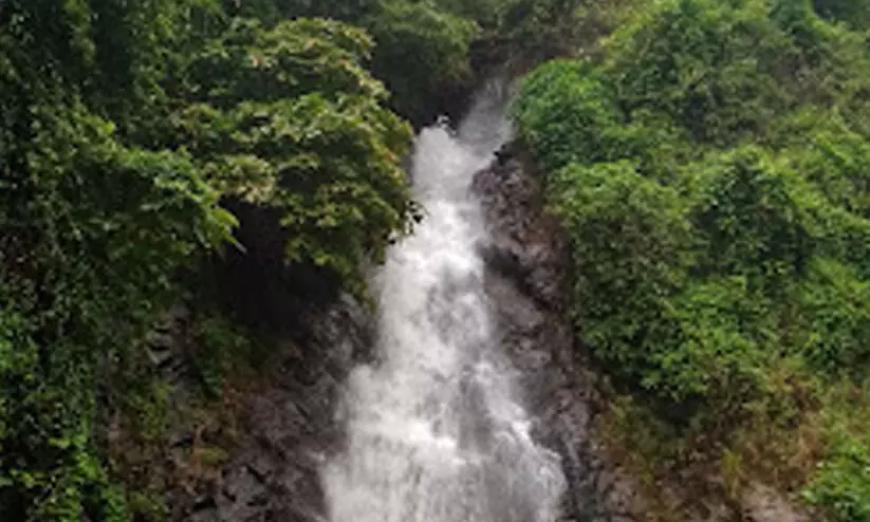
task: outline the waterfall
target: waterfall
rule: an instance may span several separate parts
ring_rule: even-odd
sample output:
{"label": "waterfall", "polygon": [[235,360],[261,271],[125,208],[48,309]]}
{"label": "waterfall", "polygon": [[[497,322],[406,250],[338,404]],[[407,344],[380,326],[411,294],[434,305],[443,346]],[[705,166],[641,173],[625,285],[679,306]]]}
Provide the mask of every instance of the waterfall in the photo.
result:
{"label": "waterfall", "polygon": [[376,364],[357,367],[349,377],[342,415],[346,428],[346,442],[343,450],[324,465],[322,477],[331,522],[553,522],[564,485],[558,455],[536,444],[529,435],[531,419],[521,406],[510,361],[499,351],[498,334],[492,322],[483,284],[484,265],[477,248],[488,240],[479,204],[470,192],[471,176],[494,160],[493,154],[510,136],[510,126],[505,115],[505,90],[494,86],[483,92],[455,134],[443,124],[424,129],[416,140],[411,171],[415,198],[425,207],[425,218],[412,235],[393,247],[384,266],[372,281],[379,305]]}

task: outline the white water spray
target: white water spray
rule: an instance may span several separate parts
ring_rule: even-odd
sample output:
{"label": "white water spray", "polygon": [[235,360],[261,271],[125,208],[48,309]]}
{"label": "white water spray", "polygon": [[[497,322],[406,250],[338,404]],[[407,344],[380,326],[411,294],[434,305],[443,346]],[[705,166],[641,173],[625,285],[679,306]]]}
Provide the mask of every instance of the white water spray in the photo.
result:
{"label": "white water spray", "polygon": [[412,172],[415,197],[425,206],[426,216],[413,235],[391,249],[387,262],[374,281],[379,300],[378,364],[357,368],[350,376],[345,404],[347,438],[345,450],[328,463],[322,473],[331,522],[553,522],[564,483],[557,455],[535,444],[529,434],[529,419],[515,398],[511,367],[499,350],[483,286],[484,266],[476,247],[487,239],[479,204],[469,192],[473,174],[490,163],[494,153],[510,136],[510,127],[504,115],[504,94],[497,88],[483,94],[455,136],[441,125],[423,130],[416,141]]}

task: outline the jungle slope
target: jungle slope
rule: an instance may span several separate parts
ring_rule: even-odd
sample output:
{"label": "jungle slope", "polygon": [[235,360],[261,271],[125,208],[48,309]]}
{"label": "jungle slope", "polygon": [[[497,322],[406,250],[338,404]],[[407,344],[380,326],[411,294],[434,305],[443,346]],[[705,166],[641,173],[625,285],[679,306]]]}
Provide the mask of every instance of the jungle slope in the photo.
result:
{"label": "jungle slope", "polygon": [[559,216],[569,237],[574,266],[572,316],[577,333],[599,370],[611,376],[612,403],[603,427],[610,435],[614,451],[639,474],[658,507],[647,515],[652,520],[683,520],[692,499],[722,497],[735,503],[762,484],[784,491],[817,510],[818,517],[837,522],[870,521],[870,390],[867,367],[870,362],[870,126],[870,53],[867,46],[868,9],[863,1],[820,2],[776,0],[638,2],[630,21],[619,27],[592,58],[554,60],[537,68],[524,79],[514,113],[522,139],[545,178],[550,209]]}

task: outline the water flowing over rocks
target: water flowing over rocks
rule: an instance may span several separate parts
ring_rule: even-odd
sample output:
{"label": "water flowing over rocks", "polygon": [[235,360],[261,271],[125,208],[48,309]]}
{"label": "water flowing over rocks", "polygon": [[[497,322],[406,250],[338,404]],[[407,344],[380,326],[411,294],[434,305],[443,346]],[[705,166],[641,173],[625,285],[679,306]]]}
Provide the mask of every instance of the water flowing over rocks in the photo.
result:
{"label": "water flowing over rocks", "polygon": [[[444,520],[466,522],[489,520],[535,522],[535,499],[509,501],[509,496],[537,490],[522,482],[535,476],[536,458],[530,458],[528,472],[517,469],[513,461],[525,454],[521,442],[508,442],[505,456],[487,456],[489,446],[501,437],[522,437],[522,429],[492,425],[489,400],[506,407],[515,399],[529,413],[530,434],[543,450],[558,453],[565,482],[558,509],[539,520],[628,522],[639,505],[632,483],[609,459],[593,434],[597,409],[593,375],[585,371],[575,349],[571,328],[565,318],[567,261],[557,223],[544,213],[538,181],[504,150],[491,157],[484,155],[479,167],[493,163],[448,192],[469,192],[480,201],[479,211],[460,206],[463,212],[479,213],[485,230],[473,233],[483,279],[476,283],[472,274],[442,288],[426,308],[461,326],[464,318],[449,311],[455,292],[482,292],[490,316],[484,343],[496,343],[493,365],[505,374],[497,387],[508,386],[511,399],[487,397],[482,375],[474,376],[473,364],[454,376],[463,382],[455,389],[461,409],[456,428],[471,449],[491,461],[464,478],[467,483],[442,495],[445,502],[462,491],[488,495],[503,507],[489,503],[488,512],[472,512],[479,507],[455,505]],[[323,522],[329,515],[321,478],[324,464],[349,444],[347,434],[347,405],[342,400],[352,368],[375,361],[374,319],[348,298],[328,310],[311,313],[309,334],[283,348],[268,383],[243,398],[237,439],[218,476],[172,492],[173,520],[199,522]],[[414,508],[425,522],[438,522],[445,508]],[[153,350],[162,368],[176,368],[164,347]],[[348,475],[332,495],[342,496],[355,479]],[[387,452],[402,451],[404,442],[384,441]],[[366,520],[392,520],[391,515],[360,514]],[[441,339],[465,341],[467,337],[444,331]],[[417,468],[407,479],[419,481],[428,472]],[[384,462],[354,473],[377,474]],[[436,475],[431,486],[452,487]],[[190,438],[190,430],[180,426],[178,439]],[[452,132],[434,139],[448,142],[456,138]],[[376,418],[366,429],[385,429]],[[368,466],[349,458],[342,466]],[[531,473],[517,483],[513,473]],[[442,190],[434,179],[428,182],[431,190]],[[410,485],[405,494],[423,491]],[[370,371],[362,371],[362,379],[372,378]],[[507,367],[496,360],[507,355]],[[484,349],[472,342],[472,352]],[[394,485],[386,475],[384,486]]]}
{"label": "water flowing over rocks", "polygon": [[562,236],[554,219],[545,213],[540,184],[507,149],[503,149],[491,167],[476,173],[473,189],[482,201],[490,242],[481,247],[487,263],[486,289],[497,315],[501,345],[517,370],[528,408],[537,420],[534,432],[541,442],[559,453],[568,488],[562,499],[562,521],[625,522],[638,519],[632,514],[639,512],[639,500],[634,484],[609,458],[593,434],[599,401],[594,391],[595,376],[586,370],[575,349],[575,340],[566,318],[567,276],[568,263]]}
{"label": "water flowing over rocks", "polygon": [[411,166],[414,194],[427,216],[412,233],[391,248],[386,262],[373,279],[372,291],[379,304],[375,361],[355,369],[349,378],[343,404],[347,440],[340,451],[330,457],[322,472],[331,522],[554,522],[565,483],[557,454],[531,437],[531,418],[520,402],[522,376],[500,350],[490,300],[485,290],[485,264],[476,246],[487,239],[479,202],[469,191],[474,173],[490,164],[493,152],[508,138],[511,129],[504,112],[504,90],[495,85],[484,91],[455,133],[441,124],[422,130],[416,141]]}
{"label": "water flowing over rocks", "polygon": [[[328,308],[307,311],[305,333],[283,345],[265,383],[239,397],[238,424],[227,460],[209,475],[200,474],[169,492],[170,520],[181,522],[358,522],[628,522],[644,520],[645,506],[638,482],[611,457],[597,430],[605,406],[600,378],[591,370],[567,317],[570,262],[558,222],[545,212],[540,180],[522,164],[509,144],[494,154],[465,159],[478,166],[472,181],[414,180],[439,195],[430,201],[431,208],[447,205],[447,220],[428,227],[410,252],[399,252],[381,285],[394,317],[385,319],[389,335],[374,334],[378,321],[348,297]],[[715,498],[693,498],[678,486],[668,491],[682,505],[686,521],[809,522],[776,492],[759,485],[737,507]],[[151,362],[175,382],[174,401],[188,401],[182,361],[185,312],[177,310],[149,338]],[[172,427],[170,465],[183,469],[199,432],[187,421]],[[455,147],[456,133],[430,129],[428,138],[443,147]],[[443,151],[433,150],[426,161],[438,162]],[[432,269],[422,281],[415,281],[421,268]],[[545,479],[554,464],[562,476]],[[384,343],[393,343],[384,355],[375,348]],[[555,510],[547,499],[560,492]],[[221,426],[205,426],[205,430],[221,431]],[[474,205],[465,199],[470,188]],[[467,135],[484,129],[464,129]]]}

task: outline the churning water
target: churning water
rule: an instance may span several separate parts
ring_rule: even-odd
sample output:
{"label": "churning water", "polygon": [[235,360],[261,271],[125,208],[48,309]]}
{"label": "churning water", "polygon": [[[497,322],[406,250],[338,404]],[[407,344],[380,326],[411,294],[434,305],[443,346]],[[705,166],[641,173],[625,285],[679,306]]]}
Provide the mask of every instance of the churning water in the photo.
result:
{"label": "churning water", "polygon": [[415,197],[425,206],[425,218],[413,235],[392,248],[387,262],[374,281],[379,301],[378,364],[359,367],[350,376],[344,407],[347,433],[346,448],[326,465],[322,473],[331,522],[548,522],[555,521],[558,501],[564,486],[557,455],[535,444],[529,435],[530,419],[517,402],[510,365],[499,350],[483,286],[484,266],[476,248],[487,240],[479,204],[469,191],[473,174],[490,163],[495,150],[510,137],[510,127],[504,115],[505,96],[500,88],[486,90],[455,134],[442,125],[424,129],[416,140],[412,173]]}

